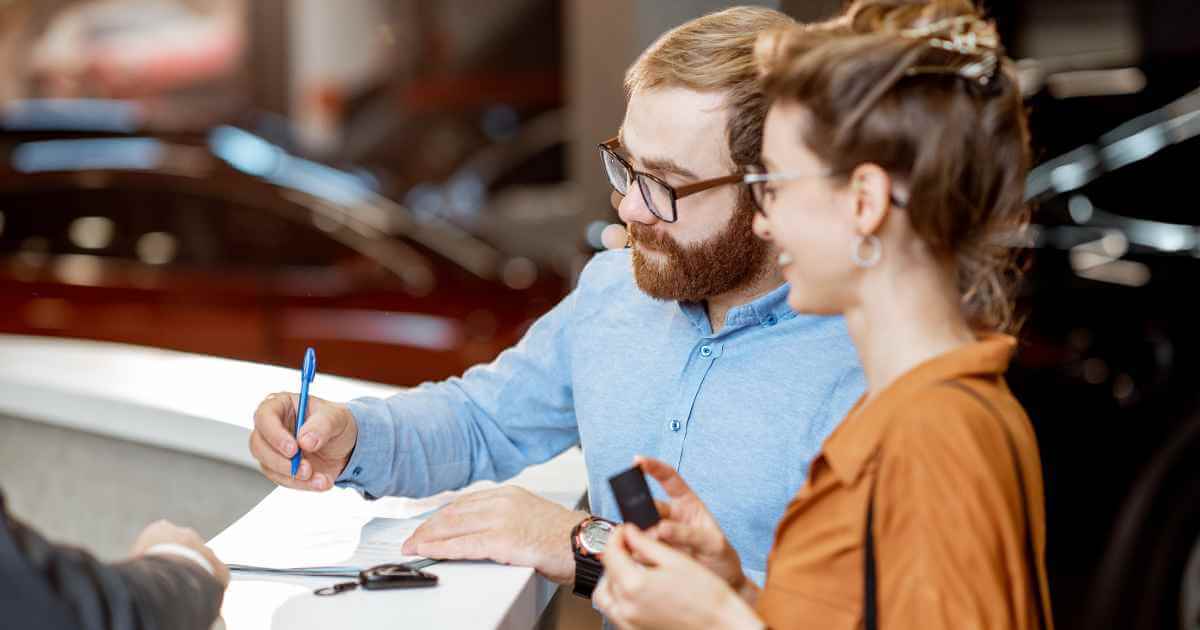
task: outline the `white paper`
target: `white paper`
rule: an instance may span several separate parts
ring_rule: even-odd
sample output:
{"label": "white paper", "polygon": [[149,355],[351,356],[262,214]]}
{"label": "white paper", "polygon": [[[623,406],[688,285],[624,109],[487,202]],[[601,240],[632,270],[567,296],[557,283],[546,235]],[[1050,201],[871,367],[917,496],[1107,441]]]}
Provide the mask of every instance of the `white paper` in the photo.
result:
{"label": "white paper", "polygon": [[239,545],[226,544],[222,537],[215,539],[212,546],[220,559],[236,571],[306,575],[357,575],[358,571],[380,564],[418,561],[423,557],[403,555],[402,546],[421,523],[452,498],[448,495],[419,500],[387,499],[371,502],[364,501],[351,491],[334,491],[334,496],[324,497],[323,509],[313,510],[313,494],[280,489],[268,496],[261,505],[268,504],[269,509],[252,511],[235,525],[244,534]]}
{"label": "white paper", "polygon": [[398,519],[377,517],[373,519],[363,526],[359,542],[352,557],[343,564],[366,567],[390,563],[403,563],[423,559],[418,556],[407,556],[402,553],[402,545],[425,519]]}
{"label": "white paper", "polygon": [[349,556],[327,564],[295,564],[295,558],[312,559],[338,557],[351,545],[349,540],[334,533],[326,537],[316,537],[303,544],[295,544],[285,550],[272,545],[252,561],[228,562],[232,570],[242,571],[304,575],[355,575],[360,571],[376,565],[394,563],[405,563],[424,560],[421,556],[404,555],[402,551],[403,544],[425,519],[421,518],[399,519],[379,517],[370,520],[363,526]]}

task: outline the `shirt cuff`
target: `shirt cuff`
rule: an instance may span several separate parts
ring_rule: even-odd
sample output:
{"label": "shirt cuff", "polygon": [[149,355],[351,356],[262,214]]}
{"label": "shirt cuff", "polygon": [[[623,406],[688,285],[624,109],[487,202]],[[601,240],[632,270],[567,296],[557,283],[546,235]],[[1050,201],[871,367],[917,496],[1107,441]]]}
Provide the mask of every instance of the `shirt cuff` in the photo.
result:
{"label": "shirt cuff", "polygon": [[378,412],[379,403],[370,399],[356,399],[346,404],[357,424],[357,439],[355,447],[347,464],[335,482],[338,487],[347,487],[359,492],[364,498],[372,500],[384,495],[394,463],[393,458],[394,429],[389,418]]}
{"label": "shirt cuff", "polygon": [[195,550],[176,543],[161,543],[152,546],[144,553],[147,555],[172,555],[185,558],[194,562],[203,568],[211,575],[215,576],[214,568],[207,558]]}

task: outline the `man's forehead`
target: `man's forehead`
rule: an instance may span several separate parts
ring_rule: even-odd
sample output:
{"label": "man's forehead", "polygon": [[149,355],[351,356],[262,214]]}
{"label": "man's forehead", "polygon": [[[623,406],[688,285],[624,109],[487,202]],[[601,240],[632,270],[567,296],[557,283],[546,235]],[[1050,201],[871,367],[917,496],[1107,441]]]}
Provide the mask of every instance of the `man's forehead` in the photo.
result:
{"label": "man's forehead", "polygon": [[712,171],[725,163],[728,155],[726,139],[726,110],[723,94],[699,92],[682,88],[638,90],[630,98],[620,136],[622,145],[632,157],[638,160],[660,158],[672,160],[694,171]]}

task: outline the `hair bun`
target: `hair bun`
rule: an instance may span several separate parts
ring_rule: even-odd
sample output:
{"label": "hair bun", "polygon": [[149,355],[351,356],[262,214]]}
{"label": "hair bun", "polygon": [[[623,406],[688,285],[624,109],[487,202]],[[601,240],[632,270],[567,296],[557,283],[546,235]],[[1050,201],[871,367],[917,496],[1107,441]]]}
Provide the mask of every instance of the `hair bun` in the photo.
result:
{"label": "hair bun", "polygon": [[923,55],[905,72],[905,76],[942,75],[956,76],[966,81],[974,93],[986,95],[998,93],[1004,54],[996,28],[970,0],[857,0],[846,9],[846,18],[855,34],[881,34],[922,41],[933,51],[928,55]]}
{"label": "hair bun", "polygon": [[997,38],[994,26],[986,20],[978,7],[970,0],[855,0],[846,8],[844,16],[853,31],[859,34],[882,33],[898,34],[902,32],[928,28],[932,31],[942,27],[948,20],[962,20],[963,24],[971,23],[971,29],[980,37]]}

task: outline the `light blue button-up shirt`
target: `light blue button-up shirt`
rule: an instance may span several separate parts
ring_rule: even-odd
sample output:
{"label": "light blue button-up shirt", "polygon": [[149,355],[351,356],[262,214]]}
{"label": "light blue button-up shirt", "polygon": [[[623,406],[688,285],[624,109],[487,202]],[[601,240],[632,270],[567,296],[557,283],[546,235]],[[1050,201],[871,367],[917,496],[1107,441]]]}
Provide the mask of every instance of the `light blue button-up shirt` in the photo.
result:
{"label": "light blue button-up shirt", "polygon": [[[821,444],[863,391],[864,379],[842,318],[797,315],[786,306],[787,285],[728,312],[724,327],[714,335],[703,304],[653,300],[635,286],[628,250],[600,253],[586,267],[575,290],[533,325],[522,341],[489,364],[471,368],[463,376],[406,390],[386,399],[362,398],[349,403],[359,430],[357,446],[338,484],[375,497],[389,495],[421,497],[481,480],[504,480],[579,443],[587,463],[591,512],[616,521],[621,517],[606,479],[630,466],[635,453],[654,456],[676,467],[714,515],[742,559],[747,575],[761,584],[776,524],[801,486]],[[665,497],[651,480],[655,496]]]}

